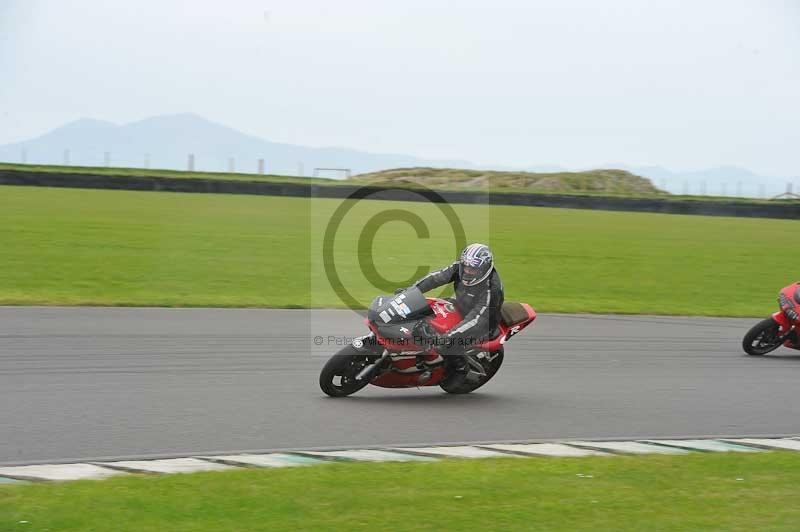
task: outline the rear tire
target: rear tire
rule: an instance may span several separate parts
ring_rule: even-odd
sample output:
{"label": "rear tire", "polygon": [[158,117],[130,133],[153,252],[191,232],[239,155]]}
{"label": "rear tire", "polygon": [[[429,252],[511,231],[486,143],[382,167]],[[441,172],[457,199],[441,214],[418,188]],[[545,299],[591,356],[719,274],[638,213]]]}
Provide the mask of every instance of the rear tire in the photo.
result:
{"label": "rear tire", "polygon": [[491,354],[497,356],[488,363],[483,363],[486,373],[486,377],[481,378],[477,383],[465,382],[456,375],[449,375],[439,386],[446,392],[452,394],[467,394],[481,387],[494,377],[502,365],[504,358],[504,349],[502,348],[498,351]]}
{"label": "rear tire", "polygon": [[746,334],[743,339],[742,346],[744,350],[748,355],[759,356],[766,354],[778,348],[783,343],[778,340],[780,325],[771,318],[767,318],[754,325]]}
{"label": "rear tire", "polygon": [[347,346],[331,357],[322,369],[319,378],[319,384],[322,391],[332,397],[345,397],[354,393],[365,387],[369,382],[368,380],[360,381],[355,380],[356,375],[372,361],[373,356],[359,351],[351,346]]}

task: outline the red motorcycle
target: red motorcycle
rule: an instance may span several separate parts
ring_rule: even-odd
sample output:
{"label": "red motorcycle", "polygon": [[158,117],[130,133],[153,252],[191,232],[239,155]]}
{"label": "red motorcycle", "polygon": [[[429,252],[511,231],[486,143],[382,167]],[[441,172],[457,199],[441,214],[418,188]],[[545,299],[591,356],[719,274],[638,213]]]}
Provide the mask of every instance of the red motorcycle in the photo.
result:
{"label": "red motorcycle", "polygon": [[783,345],[788,348],[799,349],[797,331],[797,326],[800,321],[800,283],[794,283],[780,290],[778,301],[780,309],[770,317],[756,324],[748,331],[743,340],[743,349],[749,355],[764,355]]}
{"label": "red motorcycle", "polygon": [[450,300],[426,297],[415,287],[393,296],[378,296],[370,305],[365,322],[371,332],[367,335],[354,339],[352,343],[335,354],[323,367],[319,380],[321,390],[331,397],[342,397],[350,395],[370,384],[386,388],[405,388],[425,386],[439,386],[446,392],[454,394],[470,393],[487,383],[499,370],[504,358],[504,343],[535,320],[536,314],[533,308],[523,303],[505,302],[501,309],[501,319],[497,333],[491,338],[468,348],[464,353],[467,362],[466,369],[455,370],[436,349],[425,342],[426,334],[419,332],[428,327],[437,333],[445,333],[460,322],[462,317]]}

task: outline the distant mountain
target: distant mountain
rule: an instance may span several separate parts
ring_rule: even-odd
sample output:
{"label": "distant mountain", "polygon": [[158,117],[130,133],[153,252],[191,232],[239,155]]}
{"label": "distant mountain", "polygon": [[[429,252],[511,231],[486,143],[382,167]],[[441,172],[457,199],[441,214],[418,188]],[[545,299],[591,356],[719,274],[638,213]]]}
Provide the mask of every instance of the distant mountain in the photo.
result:
{"label": "distant mountain", "polygon": [[228,171],[230,158],[234,158],[236,172],[257,172],[259,159],[265,159],[267,173],[297,175],[302,164],[303,175],[312,175],[314,168],[350,168],[353,174],[397,167],[425,166],[444,167],[473,167],[470,162],[458,160],[431,160],[400,154],[377,154],[342,148],[318,148],[270,142],[209,121],[195,114],[178,114],[154,117],[123,125],[92,119],[81,119],[58,128],[41,136],[26,141],[0,146],[0,161],[42,164],[65,164],[88,166],[105,166],[107,153],[110,166],[127,167],[145,167],[171,169],[187,169],[189,153],[194,154],[195,170]]}
{"label": "distant mountain", "polygon": [[[544,164],[522,165],[479,165],[463,160],[433,160],[401,154],[382,154],[335,147],[320,148],[271,142],[207,120],[194,114],[176,114],[154,117],[123,125],[86,118],[67,124],[41,136],[26,141],[0,146],[0,161],[13,163],[64,164],[87,166],[105,166],[107,153],[109,166],[126,167],[144,167],[186,170],[189,153],[194,154],[195,169],[202,171],[227,171],[232,157],[237,172],[256,173],[259,159],[264,158],[268,174],[299,175],[301,164],[303,175],[311,176],[315,168],[349,168],[353,175],[397,168],[423,167],[555,173],[559,172],[593,170],[593,168],[571,168]],[[658,187],[673,193],[741,195],[750,197],[773,196],[786,191],[788,178],[758,175],[745,168],[721,167],[684,172],[677,172],[658,166],[636,166],[614,163],[601,168],[625,170],[649,179]],[[793,184],[795,192],[800,192],[800,178]],[[327,172],[326,177],[345,177]]]}

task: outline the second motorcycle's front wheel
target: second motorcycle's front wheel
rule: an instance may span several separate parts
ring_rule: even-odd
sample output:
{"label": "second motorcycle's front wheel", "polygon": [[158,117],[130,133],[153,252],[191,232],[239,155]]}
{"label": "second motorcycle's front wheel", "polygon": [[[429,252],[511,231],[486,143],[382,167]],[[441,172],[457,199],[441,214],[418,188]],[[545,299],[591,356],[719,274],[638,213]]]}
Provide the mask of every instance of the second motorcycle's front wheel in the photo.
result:
{"label": "second motorcycle's front wheel", "polygon": [[489,353],[485,353],[485,357],[481,360],[481,364],[484,368],[486,375],[475,382],[466,381],[463,376],[452,374],[445,378],[439,386],[446,392],[452,394],[467,394],[481,387],[489,381],[499,370],[504,360],[504,351],[502,346],[499,351]]}
{"label": "second motorcycle's front wheel", "polygon": [[357,381],[356,376],[371,362],[370,357],[351,346],[347,346],[330,358],[321,371],[319,379],[319,384],[322,391],[332,397],[344,397],[352,394],[360,390],[369,384],[369,380]]}
{"label": "second motorcycle's front wheel", "polygon": [[745,352],[749,355],[754,355],[758,356],[766,354],[778,348],[782,343],[779,333],[780,326],[773,318],[768,318],[756,324],[748,331],[743,340],[742,345]]}

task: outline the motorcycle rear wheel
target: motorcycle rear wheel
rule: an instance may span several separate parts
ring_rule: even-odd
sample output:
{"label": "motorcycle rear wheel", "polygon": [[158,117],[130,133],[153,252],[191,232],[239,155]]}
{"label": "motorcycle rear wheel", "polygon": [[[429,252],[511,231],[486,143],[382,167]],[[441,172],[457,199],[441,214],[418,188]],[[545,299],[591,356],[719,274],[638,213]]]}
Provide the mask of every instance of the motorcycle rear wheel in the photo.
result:
{"label": "motorcycle rear wheel", "polygon": [[347,346],[331,357],[322,369],[319,378],[319,384],[322,391],[332,397],[345,397],[360,390],[369,384],[369,380],[359,381],[355,379],[359,372],[371,362],[369,355],[359,351],[351,346]]}
{"label": "motorcycle rear wheel", "polygon": [[779,339],[779,325],[773,318],[767,318],[754,325],[745,335],[742,342],[742,346],[747,355],[758,356],[766,354],[778,348],[782,343]]}
{"label": "motorcycle rear wheel", "polygon": [[443,380],[440,386],[445,392],[452,394],[467,394],[485,385],[498,371],[503,363],[504,355],[504,350],[501,346],[500,350],[490,354],[496,355],[488,364],[483,363],[487,375],[476,382],[464,382],[462,378],[458,378],[454,375],[450,375]]}

